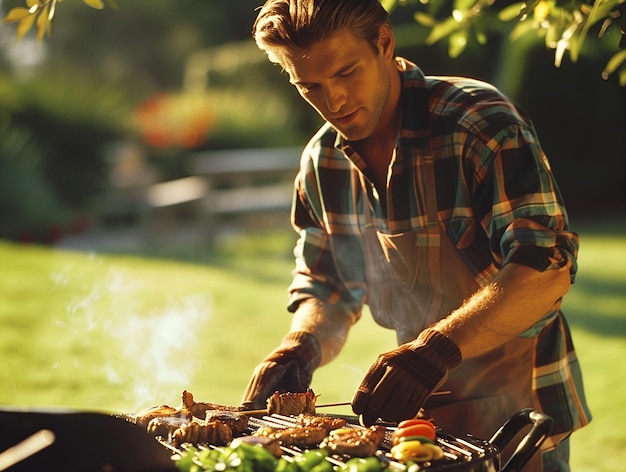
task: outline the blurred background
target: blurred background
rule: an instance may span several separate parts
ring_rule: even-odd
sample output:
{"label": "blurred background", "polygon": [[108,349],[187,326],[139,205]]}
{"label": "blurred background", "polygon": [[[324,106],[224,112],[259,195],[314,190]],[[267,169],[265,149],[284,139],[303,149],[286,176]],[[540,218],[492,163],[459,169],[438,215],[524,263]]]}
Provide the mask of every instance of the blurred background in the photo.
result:
{"label": "blurred background", "polygon": [[[206,197],[206,182],[183,179],[204,174],[196,160],[200,153],[231,149],[288,148],[291,153],[280,166],[283,171],[295,169],[299,149],[320,123],[315,113],[300,99],[277,67],[269,64],[251,41],[250,32],[259,0],[197,0],[120,2],[120,9],[93,10],[78,0],[59,3],[51,35],[38,43],[34,31],[15,42],[15,24],[0,25],[0,239],[54,244],[64,241],[78,242],[77,235],[144,231],[165,238],[175,235],[164,230],[197,223],[198,209],[188,204]],[[573,218],[623,218],[626,198],[626,88],[619,85],[616,74],[605,80],[600,76],[605,63],[617,49],[619,34],[599,40],[590,32],[576,64],[565,55],[559,68],[554,66],[554,51],[546,48],[544,40],[533,33],[511,42],[503,25],[499,34],[491,32],[485,45],[469,39],[462,54],[452,60],[445,40],[424,46],[427,29],[414,21],[415,8],[410,2],[393,10],[391,17],[398,39],[398,52],[417,63],[428,74],[468,75],[494,83],[532,116]],[[155,202],[153,184],[181,180],[181,198]],[[11,7],[24,5],[22,0],[0,2],[3,17]],[[217,186],[238,186],[237,180],[213,182]],[[253,179],[250,172],[239,179]]]}

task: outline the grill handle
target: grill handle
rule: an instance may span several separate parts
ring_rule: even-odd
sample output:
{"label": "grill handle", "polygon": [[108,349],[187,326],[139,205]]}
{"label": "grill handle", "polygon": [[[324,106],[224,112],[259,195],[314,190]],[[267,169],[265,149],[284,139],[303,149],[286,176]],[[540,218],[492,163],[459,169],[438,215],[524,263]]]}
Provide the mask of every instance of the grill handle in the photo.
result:
{"label": "grill handle", "polygon": [[523,428],[528,425],[532,425],[531,429],[522,439],[519,443],[515,451],[502,470],[502,472],[517,472],[522,469],[546,439],[553,427],[553,419],[549,416],[529,408],[521,410],[505,423],[499,430],[494,433],[489,442],[502,451]]}

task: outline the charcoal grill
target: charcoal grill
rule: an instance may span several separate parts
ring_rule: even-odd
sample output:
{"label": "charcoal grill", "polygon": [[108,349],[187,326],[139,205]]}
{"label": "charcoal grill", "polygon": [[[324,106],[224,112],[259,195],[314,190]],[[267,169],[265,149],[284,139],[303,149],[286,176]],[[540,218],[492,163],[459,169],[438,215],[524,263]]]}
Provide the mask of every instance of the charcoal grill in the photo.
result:
{"label": "charcoal grill", "polygon": [[[444,452],[444,459],[421,464],[420,470],[427,472],[519,472],[537,451],[551,430],[553,422],[550,417],[531,409],[525,409],[520,411],[508,421],[487,441],[468,435],[464,437],[456,437],[437,428],[436,442]],[[251,434],[262,427],[286,428],[296,426],[295,418],[275,414],[261,417],[250,417],[248,429]],[[391,471],[404,470],[404,465],[391,459],[392,435],[395,425],[388,425],[384,440],[376,454],[382,461],[388,463]],[[510,445],[516,446],[515,451],[505,465],[501,468],[501,450]],[[183,455],[188,449],[184,446],[176,449],[166,438],[157,439],[175,454]],[[282,447],[283,456],[294,458],[305,451],[297,447]],[[347,422],[346,427],[361,428],[357,417],[341,415],[324,415],[345,418]],[[344,463],[351,457],[334,455],[327,458],[334,466]],[[510,443],[529,427],[528,431],[516,445]],[[198,451],[211,446],[199,446]]]}
{"label": "charcoal grill", "polygon": [[[154,438],[147,433],[144,427],[131,423],[122,417],[98,413],[67,411],[32,411],[0,409],[0,426],[3,432],[0,436],[0,471],[21,472],[40,470],[66,472],[178,472],[172,458],[174,453],[183,454],[186,450],[174,447],[166,438]],[[487,441],[470,436],[456,437],[441,430],[437,430],[437,444],[444,450],[444,459],[423,464],[422,469],[431,472],[513,472],[521,470],[543,442],[551,430],[552,422],[550,417],[530,409],[525,409],[517,413]],[[2,457],[9,449],[42,431],[52,433],[53,442],[8,468],[2,468]],[[290,418],[272,415],[259,418],[251,417],[249,423],[250,434],[263,425],[290,426]],[[514,453],[507,463],[501,468],[500,452],[529,426],[531,428],[517,445]],[[377,456],[383,460],[393,463],[389,453],[393,428],[391,424]],[[283,448],[285,457],[294,457],[304,452],[297,447]],[[348,422],[348,427],[359,428],[356,417],[343,416]],[[344,463],[349,457],[332,456],[327,459],[336,464]],[[402,464],[394,463],[394,470],[401,470]]]}

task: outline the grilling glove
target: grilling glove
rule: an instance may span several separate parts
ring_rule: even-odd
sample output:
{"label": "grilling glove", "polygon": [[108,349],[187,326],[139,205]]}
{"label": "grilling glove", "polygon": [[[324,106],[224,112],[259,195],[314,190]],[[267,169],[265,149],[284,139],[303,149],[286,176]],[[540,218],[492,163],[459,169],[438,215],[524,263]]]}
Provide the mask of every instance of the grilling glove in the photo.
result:
{"label": "grilling glove", "polygon": [[321,360],[321,349],[318,341],[312,334],[305,332],[290,332],[283,339],[279,347],[271,353],[256,367],[251,379],[248,384],[242,402],[242,406],[247,409],[263,409],[267,407],[267,399],[277,391],[281,393],[288,392],[306,392],[311,383],[313,372],[319,365]]}
{"label": "grilling glove", "polygon": [[379,419],[396,422],[415,417],[430,394],[442,385],[447,378],[448,372],[461,364],[462,356],[457,345],[448,338],[436,330],[428,329],[422,332],[415,341],[408,342],[391,351],[380,355],[364,377],[352,400],[352,408],[355,414],[361,415],[361,422],[366,426],[371,426]]}

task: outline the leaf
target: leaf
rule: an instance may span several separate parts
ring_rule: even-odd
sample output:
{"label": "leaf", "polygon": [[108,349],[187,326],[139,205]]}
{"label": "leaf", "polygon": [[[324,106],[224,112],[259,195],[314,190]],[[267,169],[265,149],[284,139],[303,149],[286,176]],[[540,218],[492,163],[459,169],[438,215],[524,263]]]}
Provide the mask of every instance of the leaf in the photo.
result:
{"label": "leaf", "polygon": [[[571,39],[570,52],[573,62],[576,62],[585,40],[591,27],[596,23],[609,16],[613,8],[615,8],[618,4],[618,0],[595,0],[591,9],[584,20],[577,20],[583,24],[580,28],[578,23],[570,25],[571,33]],[[574,18],[575,20],[581,16],[580,12],[575,12]]]}
{"label": "leaf", "polygon": [[522,4],[522,8],[520,14],[523,15],[521,16],[530,14],[541,0],[532,0],[529,2],[525,2]]}
{"label": "leaf", "polygon": [[[54,0],[53,0],[50,6],[50,10],[48,15],[49,25],[49,30],[51,27],[51,22],[55,14],[56,10],[56,6],[57,2]],[[63,0],[58,0],[61,1]]]}
{"label": "leaf", "polygon": [[432,16],[428,14],[421,12],[418,12],[414,13],[414,20],[418,23],[424,26],[431,27],[435,26],[436,24],[436,19]]}
{"label": "leaf", "polygon": [[545,29],[545,41],[546,47],[553,49],[557,47],[558,42],[562,39],[564,32],[563,32],[560,24],[554,23],[550,23],[548,28]]}
{"label": "leaf", "polygon": [[467,37],[468,33],[466,28],[455,32],[450,35],[449,40],[449,44],[448,53],[451,58],[455,58],[459,56],[464,51],[467,44]]}
{"label": "leaf", "polygon": [[454,0],[454,9],[460,10],[464,12],[468,10],[473,7],[476,2],[474,1],[476,0]]}
{"label": "leaf", "polygon": [[[602,72],[602,77],[606,80],[612,74],[618,70],[622,65],[626,66],[626,53],[626,49],[622,49],[613,55],[609,60],[605,66]],[[626,72],[626,67],[625,67],[623,72]]]}
{"label": "leaf", "polygon": [[104,3],[100,0],[83,0],[84,3],[90,7],[94,9],[101,10],[104,8]]}
{"label": "leaf", "polygon": [[502,9],[497,15],[499,20],[504,22],[512,20],[517,17],[520,16],[522,8],[525,3],[515,3],[507,6]]}
{"label": "leaf", "polygon": [[49,26],[51,18],[49,16],[49,12],[50,6],[48,3],[43,9],[39,15],[37,19],[37,39],[40,43],[42,41],[47,31],[49,31]]}
{"label": "leaf", "polygon": [[487,43],[488,39],[487,33],[481,30],[475,29],[474,33],[477,41],[480,45],[484,45]]}
{"label": "leaf", "polygon": [[25,18],[31,15],[29,9],[22,7],[16,7],[9,10],[6,16],[2,21],[2,23],[7,23],[20,21]]}
{"label": "leaf", "polygon": [[389,13],[390,13],[394,10],[397,5],[397,0],[381,0],[381,4],[385,10]]}
{"label": "leaf", "polygon": [[428,36],[425,41],[426,45],[431,45],[443,38],[450,35],[461,27],[459,23],[450,17],[445,20],[434,27],[433,28]]}
{"label": "leaf", "polygon": [[527,20],[525,21],[519,21],[515,26],[511,32],[509,36],[510,40],[514,42],[523,36],[529,33],[531,30],[536,29],[534,26],[532,21]]}
{"label": "leaf", "polygon": [[42,5],[40,1],[36,0],[26,0],[26,3],[29,8],[29,9],[35,6],[37,7],[41,7]]}
{"label": "leaf", "polygon": [[19,41],[32,27],[36,19],[36,15],[30,15],[20,20],[17,27],[16,36],[16,40]]}

